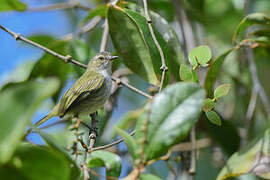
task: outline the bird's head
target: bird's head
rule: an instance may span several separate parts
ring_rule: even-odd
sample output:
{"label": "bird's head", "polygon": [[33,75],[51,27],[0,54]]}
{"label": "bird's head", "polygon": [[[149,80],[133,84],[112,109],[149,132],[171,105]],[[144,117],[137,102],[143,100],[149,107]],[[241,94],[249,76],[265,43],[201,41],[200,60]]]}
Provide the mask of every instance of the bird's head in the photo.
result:
{"label": "bird's head", "polygon": [[111,69],[112,60],[116,59],[119,57],[117,56],[112,56],[112,54],[108,52],[104,51],[103,52],[97,53],[91,60],[88,65],[88,68],[99,70],[102,70]]}

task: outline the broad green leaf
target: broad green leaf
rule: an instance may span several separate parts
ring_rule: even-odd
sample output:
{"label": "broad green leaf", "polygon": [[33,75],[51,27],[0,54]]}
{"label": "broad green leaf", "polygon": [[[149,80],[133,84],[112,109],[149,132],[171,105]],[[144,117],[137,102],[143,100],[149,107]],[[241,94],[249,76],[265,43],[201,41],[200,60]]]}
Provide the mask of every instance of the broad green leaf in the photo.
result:
{"label": "broad green leaf", "polygon": [[180,68],[179,72],[181,80],[186,81],[191,81],[193,80],[193,76],[191,70],[187,65],[183,64],[180,66]]}
{"label": "broad green leaf", "polygon": [[70,175],[71,179],[77,179],[80,174],[80,170],[76,163],[64,148],[59,146],[56,142],[54,142],[50,135],[44,132],[40,131],[36,131],[46,142],[52,149],[54,151],[60,155],[62,155],[66,159],[69,164],[69,166],[71,170]]}
{"label": "broad green leaf", "polygon": [[[46,53],[36,62],[30,75],[31,79],[39,77],[58,77],[60,80],[60,88],[58,92],[52,98],[56,101],[60,92],[61,89],[64,85],[72,69],[71,64],[67,64],[65,63],[61,60],[51,55],[51,54]],[[50,43],[48,47],[50,49],[56,52],[61,54],[65,54],[66,51],[67,41],[55,41],[51,43]]]}
{"label": "broad green leaf", "polygon": [[3,11],[14,11],[12,10],[19,11],[24,11],[26,9],[27,5],[18,0],[0,0],[0,4],[1,4],[0,8],[0,12]]}
{"label": "broad green leaf", "polygon": [[170,86],[160,93],[155,96],[152,103],[151,108],[149,119],[147,133],[147,143],[145,147],[145,152],[146,160],[149,160],[157,158],[167,153],[168,149],[175,144],[180,142],[188,133],[192,127],[197,121],[202,107],[205,94],[204,90],[201,88],[199,84],[193,83],[186,83],[180,82]]}
{"label": "broad green leaf", "polygon": [[206,90],[208,98],[213,96],[213,87],[214,85],[221,68],[224,61],[227,56],[228,55],[233,51],[237,49],[233,48],[226,51],[226,52],[219,56],[213,61],[211,62],[209,67],[208,68],[205,80],[204,86]]}
{"label": "broad green leaf", "polygon": [[221,119],[218,114],[214,111],[208,111],[207,110],[206,115],[208,119],[211,123],[216,125],[221,126],[222,122]]}
{"label": "broad green leaf", "polygon": [[[143,79],[153,84],[157,85],[161,77],[162,70],[160,70],[161,62],[159,52],[152,38],[145,18],[138,13],[137,12],[115,6],[110,6],[108,10],[108,20],[110,32],[111,37],[114,45],[118,53],[123,60],[124,64],[130,69],[137,74]],[[156,37],[160,44],[165,56],[166,64],[169,68],[170,65],[168,61],[168,48],[164,40],[156,30],[154,29]],[[166,80],[170,72],[170,67],[169,71],[166,75]]]}
{"label": "broad green leaf", "polygon": [[19,145],[19,146],[14,155],[9,163],[10,164],[15,167],[18,172],[28,179],[41,179],[52,180],[56,179],[61,180],[66,180],[71,179],[70,174],[70,165],[63,156],[59,154],[54,152],[43,146],[38,146],[27,143],[23,143]]}
{"label": "broad green leaf", "polygon": [[26,126],[30,121],[31,117],[34,113],[41,101],[51,96],[58,90],[59,86],[59,82],[55,79],[44,79],[44,81],[31,81],[20,84],[6,89],[0,93],[0,103],[4,105],[0,109],[0,118],[1,116],[0,125],[0,164],[8,161],[16,148],[20,139],[22,138]]}
{"label": "broad green leaf", "polygon": [[203,111],[207,112],[212,110],[214,108],[215,104],[214,100],[209,98],[206,98],[203,103],[203,108],[202,106]]}
{"label": "broad green leaf", "polygon": [[198,66],[199,65],[203,65],[203,66],[207,64],[207,62],[209,62],[211,60],[212,56],[211,50],[208,46],[204,45],[203,45],[192,49],[189,53],[189,61],[190,63],[194,68]]}
{"label": "broad green leaf", "polygon": [[269,169],[270,154],[269,150],[270,146],[270,130],[269,128],[265,130],[264,134],[258,137],[252,142],[248,144],[242,149],[238,152],[234,153],[229,159],[226,164],[218,175],[217,180],[223,180],[232,177],[238,176],[249,173],[253,173],[261,177],[266,179],[270,179],[270,167]]}
{"label": "broad green leaf", "polygon": [[215,99],[219,100],[218,99],[227,95],[230,89],[230,84],[223,84],[219,86],[215,89],[214,94]]}
{"label": "broad green leaf", "polygon": [[92,19],[97,16],[105,17],[106,16],[107,6],[106,4],[101,4],[103,5],[98,5],[93,9],[90,10],[88,15],[83,19],[82,24],[85,24]]}
{"label": "broad green leaf", "polygon": [[140,174],[139,179],[140,180],[161,180],[161,178],[152,174]]}
{"label": "broad green leaf", "polygon": [[[68,54],[69,54],[75,59],[80,62],[84,64],[88,64],[90,60],[90,54],[92,55],[95,53],[90,51],[90,48],[86,42],[82,39],[77,39],[69,43],[68,50]],[[85,70],[83,68],[76,66],[71,67],[77,72],[77,77],[79,77],[83,74]]]}
{"label": "broad green leaf", "polygon": [[87,165],[87,167],[91,168],[96,167],[105,167],[106,169],[106,176],[113,177],[119,177],[121,172],[121,158],[117,155],[107,151],[99,150],[100,151],[95,151],[91,153],[88,157],[86,161]]}
{"label": "broad green leaf", "polygon": [[233,42],[235,42],[238,37],[239,36],[240,36],[239,39],[241,39],[243,38],[244,30],[246,30],[249,26],[254,25],[270,25],[270,18],[265,15],[266,14],[258,13],[253,13],[248,15],[240,22],[235,31],[233,37]]}
{"label": "broad green leaf", "polygon": [[119,135],[123,138],[126,145],[130,154],[131,154],[131,156],[134,161],[139,158],[138,150],[139,148],[137,144],[136,144],[134,139],[127,133],[121,129],[116,126],[114,126],[114,128]]}
{"label": "broad green leaf", "polygon": [[[152,24],[163,38],[165,41],[168,47],[169,54],[171,55],[167,58],[169,58],[170,62],[173,62],[173,65],[171,65],[171,71],[176,79],[179,80],[178,74],[180,64],[185,64],[184,55],[183,56],[181,45],[179,41],[176,33],[174,30],[164,18],[157,13],[153,12],[154,11],[149,10],[149,12],[152,22]],[[136,4],[132,3],[128,3],[127,7],[132,10],[139,12],[142,16],[146,16],[145,15],[144,9],[140,6]]]}
{"label": "broad green leaf", "polygon": [[2,179],[15,180],[19,180],[17,179],[24,180],[28,180],[27,178],[20,173],[17,169],[10,165],[6,164],[2,166],[0,166],[0,176]]}
{"label": "broad green leaf", "polygon": [[1,91],[5,89],[23,82],[27,80],[28,79],[31,72],[35,63],[34,61],[26,61],[18,66],[15,70],[8,75],[6,79],[3,80],[3,86],[1,87]]}
{"label": "broad green leaf", "polygon": [[[123,130],[127,130],[135,124],[137,119],[140,117],[143,112],[143,109],[139,108],[141,109],[138,109],[130,111],[123,116],[117,123],[116,126],[121,129]],[[112,135],[113,139],[116,135],[116,131],[114,131]]]}

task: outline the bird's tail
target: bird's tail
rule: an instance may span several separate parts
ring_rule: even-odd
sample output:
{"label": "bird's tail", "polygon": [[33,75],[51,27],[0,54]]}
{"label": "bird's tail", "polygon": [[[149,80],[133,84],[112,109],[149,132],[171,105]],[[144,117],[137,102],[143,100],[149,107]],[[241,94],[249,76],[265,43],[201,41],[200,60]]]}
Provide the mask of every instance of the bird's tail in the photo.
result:
{"label": "bird's tail", "polygon": [[54,114],[50,113],[44,117],[34,124],[37,128],[38,127],[45,122],[51,118],[55,116]]}

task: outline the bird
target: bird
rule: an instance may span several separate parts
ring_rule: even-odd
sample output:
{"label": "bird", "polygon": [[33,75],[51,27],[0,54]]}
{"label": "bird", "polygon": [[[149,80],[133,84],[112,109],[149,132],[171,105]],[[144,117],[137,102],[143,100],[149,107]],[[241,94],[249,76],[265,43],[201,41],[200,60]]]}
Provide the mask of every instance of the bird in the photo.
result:
{"label": "bird", "polygon": [[108,99],[110,95],[112,84],[111,76],[112,72],[111,68],[112,64],[112,60],[117,59],[119,56],[113,56],[110,52],[102,51],[104,52],[97,53],[89,62],[86,70],[82,76],[77,80],[74,83],[64,94],[59,101],[49,113],[43,118],[38,121],[34,124],[37,128],[39,126],[53,117],[58,116],[61,118],[67,115],[70,115],[78,117],[82,115],[89,115],[95,113],[98,109],[102,107]]}

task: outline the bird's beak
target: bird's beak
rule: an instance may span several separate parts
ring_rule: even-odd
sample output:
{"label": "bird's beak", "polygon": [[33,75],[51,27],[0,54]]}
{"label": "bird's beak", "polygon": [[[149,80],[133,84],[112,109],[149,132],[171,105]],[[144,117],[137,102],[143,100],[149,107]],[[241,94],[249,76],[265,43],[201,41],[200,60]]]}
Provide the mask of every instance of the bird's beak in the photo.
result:
{"label": "bird's beak", "polygon": [[118,56],[112,56],[111,55],[110,60],[114,60],[118,58]]}

